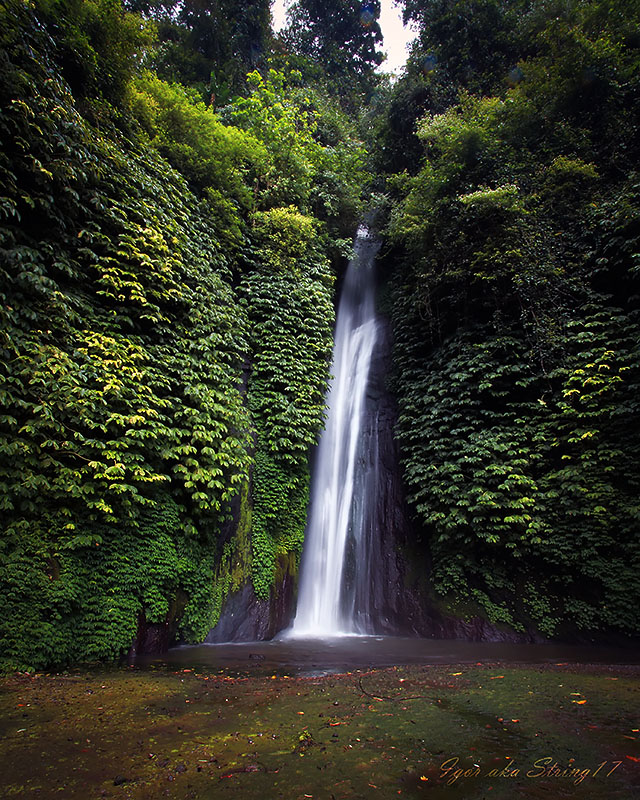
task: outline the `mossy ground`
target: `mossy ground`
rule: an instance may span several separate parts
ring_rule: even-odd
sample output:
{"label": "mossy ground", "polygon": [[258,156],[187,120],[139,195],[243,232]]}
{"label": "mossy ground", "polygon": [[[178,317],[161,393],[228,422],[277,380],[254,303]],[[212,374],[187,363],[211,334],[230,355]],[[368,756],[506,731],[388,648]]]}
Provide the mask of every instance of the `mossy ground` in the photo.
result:
{"label": "mossy ground", "polygon": [[565,798],[629,800],[640,792],[640,667],[514,666],[480,665],[403,667],[316,677],[232,676],[222,673],[115,670],[7,677],[0,684],[0,764],[0,795],[9,798],[216,798],[316,798],[320,799],[369,798]]}

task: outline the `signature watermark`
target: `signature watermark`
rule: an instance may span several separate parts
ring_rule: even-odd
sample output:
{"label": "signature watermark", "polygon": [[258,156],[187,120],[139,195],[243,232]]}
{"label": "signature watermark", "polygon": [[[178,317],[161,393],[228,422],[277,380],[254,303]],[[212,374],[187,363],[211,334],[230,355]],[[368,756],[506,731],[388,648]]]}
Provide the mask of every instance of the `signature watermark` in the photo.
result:
{"label": "signature watermark", "polygon": [[560,779],[578,785],[588,778],[608,778],[622,765],[623,761],[604,761],[592,766],[579,766],[571,762],[567,765],[561,764],[552,757],[547,756],[536,759],[533,763],[521,766],[514,760],[503,767],[484,768],[479,764],[474,763],[471,767],[461,766],[461,761],[459,757],[455,756],[447,759],[440,764],[440,780],[450,786],[465,779],[482,777],[491,778],[522,779]]}

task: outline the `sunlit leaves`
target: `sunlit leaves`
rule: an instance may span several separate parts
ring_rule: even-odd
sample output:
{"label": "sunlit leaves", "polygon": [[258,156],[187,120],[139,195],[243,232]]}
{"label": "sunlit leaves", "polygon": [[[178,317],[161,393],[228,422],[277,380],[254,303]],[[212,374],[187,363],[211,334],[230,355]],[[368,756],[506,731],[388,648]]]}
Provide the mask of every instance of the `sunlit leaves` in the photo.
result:
{"label": "sunlit leaves", "polygon": [[181,177],[153,152],[142,153],[133,143],[100,134],[80,117],[51,57],[50,43],[35,24],[20,26],[13,20],[11,57],[1,65],[4,100],[1,119],[3,183],[12,226],[1,229],[3,253],[0,352],[0,485],[4,513],[2,546],[3,620],[25,620],[23,633],[4,629],[3,652],[12,664],[21,658],[37,665],[116,655],[130,645],[139,613],[154,621],[171,621],[189,601],[189,632],[198,631],[211,620],[212,597],[207,600],[205,586],[212,581],[217,535],[251,463],[249,421],[241,390],[241,367],[248,353],[247,320],[230,284],[226,258],[201,205]]}
{"label": "sunlit leaves", "polygon": [[169,84],[146,72],[131,85],[129,101],[133,112],[146,131],[152,144],[196,186],[224,192],[225,197],[245,206],[251,205],[251,184],[255,175],[260,172],[267,157],[264,145],[254,137],[236,127],[223,125],[215,111],[177,84]]}
{"label": "sunlit leaves", "polygon": [[312,220],[288,208],[258,214],[255,223],[256,235],[260,244],[261,263],[253,274],[247,276],[241,288],[247,304],[253,354],[253,364],[248,386],[248,402],[256,429],[257,454],[254,475],[254,508],[252,538],[253,563],[252,572],[254,586],[259,596],[267,597],[275,574],[276,554],[300,553],[304,529],[308,496],[308,456],[310,447],[315,444],[324,419],[324,400],[332,342],[332,278],[321,248],[322,241]]}

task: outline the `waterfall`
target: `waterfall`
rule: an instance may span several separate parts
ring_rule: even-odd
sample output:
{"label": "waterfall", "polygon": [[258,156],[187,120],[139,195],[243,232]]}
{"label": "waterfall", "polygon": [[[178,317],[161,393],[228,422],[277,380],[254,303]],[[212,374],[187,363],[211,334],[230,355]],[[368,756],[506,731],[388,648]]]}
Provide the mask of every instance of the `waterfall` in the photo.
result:
{"label": "waterfall", "polygon": [[372,632],[370,603],[371,581],[370,561],[373,553],[366,543],[371,537],[373,494],[376,485],[377,445],[375,430],[362,437],[368,377],[378,330],[374,302],[373,266],[379,243],[361,226],[356,237],[355,254],[347,269],[338,309],[333,354],[332,377],[327,400],[328,408],[326,426],[319,443],[311,489],[310,510],[301,565],[297,612],[289,635],[295,637],[325,636]]}

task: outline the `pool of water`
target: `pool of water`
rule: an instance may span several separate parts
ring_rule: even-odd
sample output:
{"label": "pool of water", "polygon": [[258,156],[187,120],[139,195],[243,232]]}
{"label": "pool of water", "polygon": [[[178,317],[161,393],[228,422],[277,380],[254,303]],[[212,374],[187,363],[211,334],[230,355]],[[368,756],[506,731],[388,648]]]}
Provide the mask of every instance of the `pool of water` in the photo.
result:
{"label": "pool of water", "polygon": [[529,644],[497,643],[373,636],[342,636],[322,639],[283,639],[245,643],[207,644],[175,647],[161,656],[146,656],[137,659],[136,666],[182,669],[189,668],[206,671],[227,671],[237,673],[293,675],[320,675],[383,667],[415,664],[514,663],[546,664],[571,663],[594,664],[640,664],[640,652],[632,648],[627,649],[559,644]]}

